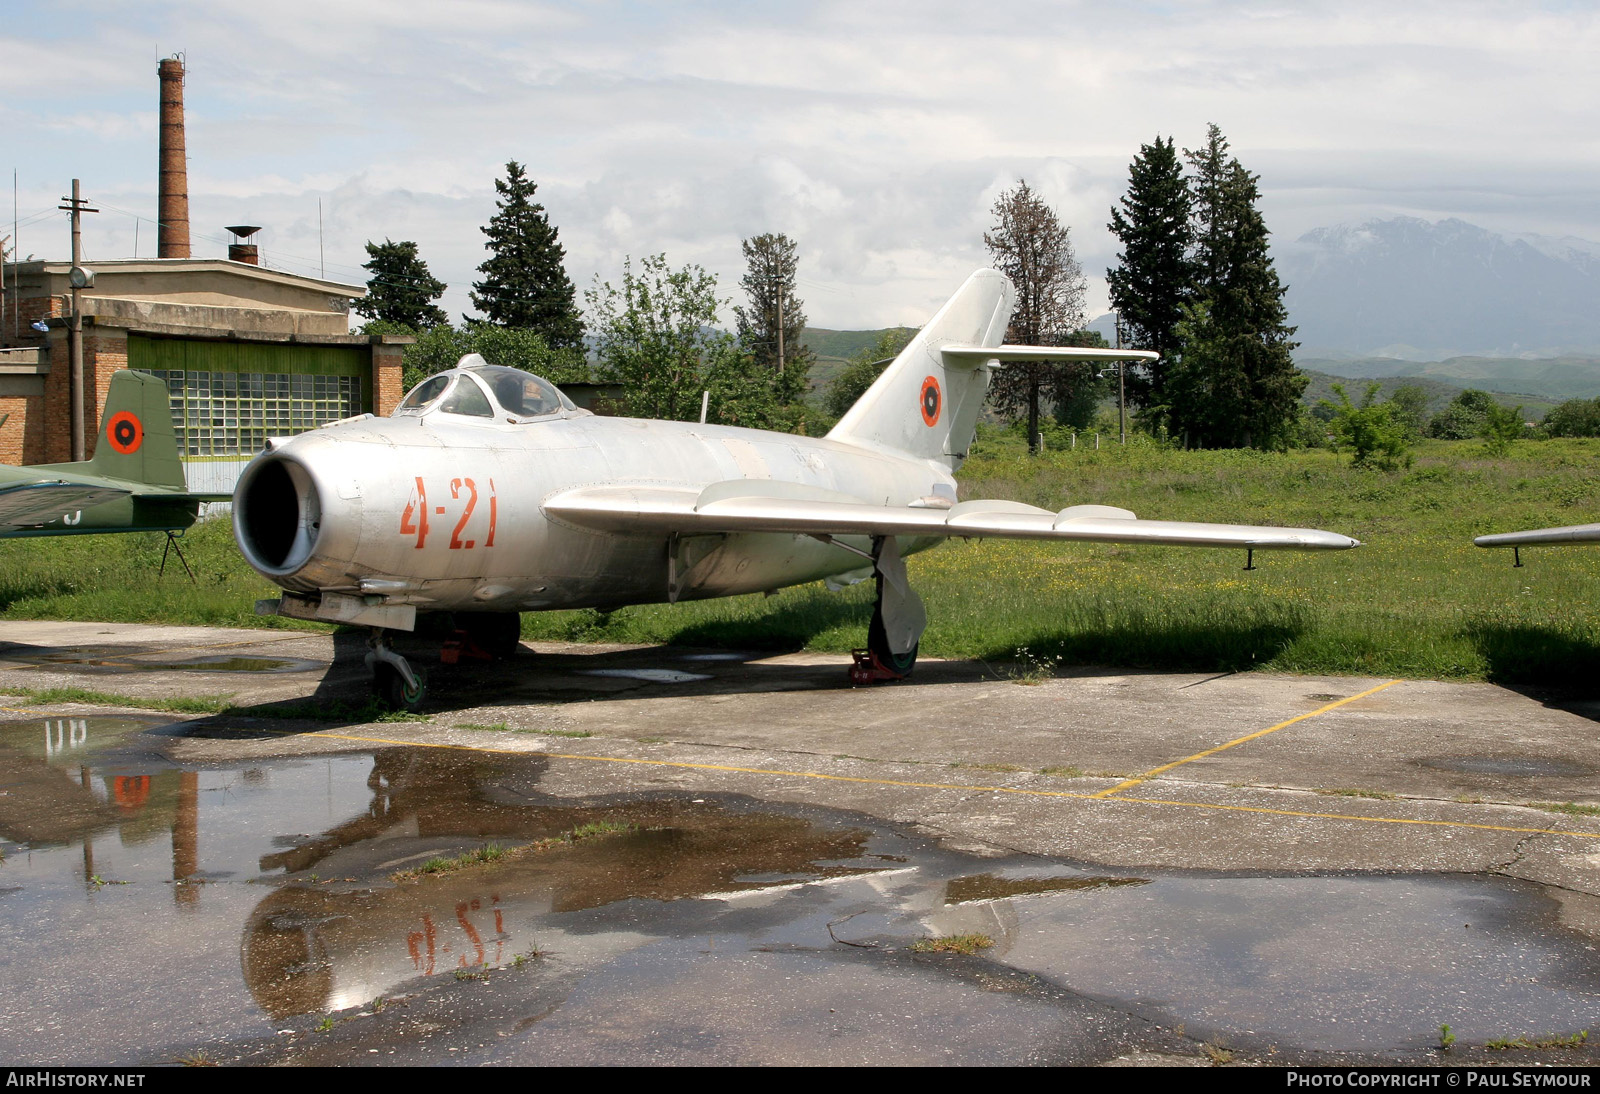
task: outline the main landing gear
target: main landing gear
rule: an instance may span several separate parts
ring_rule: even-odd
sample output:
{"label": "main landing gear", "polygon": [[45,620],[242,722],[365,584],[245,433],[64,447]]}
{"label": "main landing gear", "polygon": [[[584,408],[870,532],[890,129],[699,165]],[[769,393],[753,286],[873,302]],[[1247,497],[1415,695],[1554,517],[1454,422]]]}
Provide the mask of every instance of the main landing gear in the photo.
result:
{"label": "main landing gear", "polygon": [[514,656],[520,644],[520,615],[515,612],[458,612],[453,615],[456,629],[452,638],[446,641],[441,654],[441,662],[453,665],[464,659],[490,661],[505,659]]}
{"label": "main landing gear", "polygon": [[853,684],[868,684],[902,680],[910,675],[916,663],[920,637],[926,625],[926,613],[919,596],[909,585],[903,560],[894,537],[874,537],[873,549],[876,594],[866,648],[852,651],[854,662],[848,673]]}
{"label": "main landing gear", "polygon": [[406,659],[393,650],[388,633],[382,628],[373,627],[369,637],[365,663],[373,673],[372,688],[378,700],[394,710],[415,712],[419,710],[426,696],[426,677],[423,670],[412,667]]}

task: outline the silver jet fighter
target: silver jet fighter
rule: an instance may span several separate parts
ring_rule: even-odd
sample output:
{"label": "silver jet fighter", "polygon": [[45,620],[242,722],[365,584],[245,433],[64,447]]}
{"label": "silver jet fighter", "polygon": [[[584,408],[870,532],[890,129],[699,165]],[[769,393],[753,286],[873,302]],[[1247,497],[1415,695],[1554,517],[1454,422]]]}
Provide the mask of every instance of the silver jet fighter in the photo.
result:
{"label": "silver jet fighter", "polygon": [[422,699],[423,677],[389,647],[387,631],[413,629],[417,609],[451,611],[479,645],[498,654],[516,649],[519,611],[594,608],[737,595],[825,579],[876,578],[877,594],[866,646],[851,674],[858,681],[899,678],[911,671],[927,616],[906,575],[905,556],[951,537],[1002,537],[1264,549],[1347,549],[1359,544],[1347,536],[1319,530],[1140,520],[1129,510],[1082,504],[1055,512],[1007,500],[958,500],[954,472],[966,457],[993,368],[1015,360],[1152,360],[1149,352],[1001,345],[1015,299],[1010,281],[994,270],[974,272],[824,439],[687,422],[597,417],[576,408],[551,383],[471,356],[416,387],[390,417],[349,419],[271,444],[241,475],[234,498],[234,532],[249,564],[285,591],[261,609],[373,628],[368,658],[379,693],[394,705],[414,708]]}

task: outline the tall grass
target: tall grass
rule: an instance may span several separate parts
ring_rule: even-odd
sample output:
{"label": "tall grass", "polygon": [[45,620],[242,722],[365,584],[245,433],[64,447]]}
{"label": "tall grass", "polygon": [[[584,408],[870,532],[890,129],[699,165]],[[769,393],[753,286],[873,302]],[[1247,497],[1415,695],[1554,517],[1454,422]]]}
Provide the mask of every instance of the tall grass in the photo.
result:
{"label": "tall grass", "polygon": [[[1319,527],[1354,535],[1367,544],[1357,551],[1331,553],[1257,552],[1255,571],[1245,572],[1243,551],[1006,541],[952,542],[912,558],[910,576],[927,603],[931,622],[921,644],[924,655],[1007,659],[1019,649],[1071,663],[1206,671],[1248,668],[1535,683],[1588,682],[1600,660],[1600,550],[1578,547],[1529,549],[1522,569],[1512,569],[1510,552],[1475,549],[1474,534],[1600,520],[1600,441],[1568,439],[1519,443],[1506,458],[1489,458],[1477,442],[1424,442],[1410,471],[1392,474],[1353,470],[1333,453],[1183,452],[1141,442],[1027,456],[1019,439],[986,433],[960,477],[964,497],[1007,497],[1054,509],[1081,503],[1118,504],[1144,517]],[[174,562],[156,579],[163,537],[129,535],[0,541],[0,604],[11,617],[301,627],[293,621],[253,615],[253,600],[275,593],[243,563],[222,520],[196,527],[183,542],[198,579],[193,585]],[[872,586],[865,584],[834,594],[815,584],[760,596],[594,612],[528,613],[522,623],[525,638],[841,651],[864,643]]]}

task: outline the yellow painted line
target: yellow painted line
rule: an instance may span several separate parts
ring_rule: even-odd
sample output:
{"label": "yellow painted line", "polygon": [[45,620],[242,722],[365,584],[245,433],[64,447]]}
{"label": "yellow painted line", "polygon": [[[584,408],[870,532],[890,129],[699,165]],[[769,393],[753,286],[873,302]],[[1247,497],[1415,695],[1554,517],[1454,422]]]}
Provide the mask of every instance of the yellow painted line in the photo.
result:
{"label": "yellow painted line", "polygon": [[[1023,797],[1065,799],[1108,804],[1161,806],[1373,824],[1389,824],[1527,834],[1539,834],[1600,840],[1600,832],[1487,824],[1471,822],[1320,812],[1168,799],[1107,798],[1103,792],[1093,794],[987,785],[910,781],[729,765],[584,754],[569,754],[325,732],[305,733],[293,730],[264,730],[273,736],[303,736],[370,744],[546,758],[551,759],[744,774],[893,787],[966,792],[985,792]],[[0,711],[58,717],[63,715],[18,708],[0,707]],[[1346,704],[1399,681],[1393,681],[1339,702]]]}
{"label": "yellow painted line", "polygon": [[365,743],[539,757],[554,759],[760,775],[895,787],[1006,794],[1020,796],[1178,807],[1366,823],[1410,825],[1529,834],[1563,835],[1600,840],[1600,832],[1497,825],[1457,821],[1331,813],[1163,799],[1106,798],[1102,795],[998,786],[907,781],[727,765],[580,754],[567,754],[455,744],[412,741],[356,735],[317,732],[309,736]]}
{"label": "yellow painted line", "polygon": [[1398,680],[1391,680],[1355,695],[1344,698],[1271,726],[1151,770],[1098,793],[1094,797],[1105,798],[1142,783],[1173,769],[1270,734],[1302,721],[1312,718],[1371,695],[1402,682]]}

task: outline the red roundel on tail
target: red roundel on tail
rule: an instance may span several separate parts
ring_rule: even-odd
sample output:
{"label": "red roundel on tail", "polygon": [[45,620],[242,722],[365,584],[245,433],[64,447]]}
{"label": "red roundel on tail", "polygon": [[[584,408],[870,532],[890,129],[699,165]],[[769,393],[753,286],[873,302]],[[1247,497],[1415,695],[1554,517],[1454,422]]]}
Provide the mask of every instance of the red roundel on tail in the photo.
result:
{"label": "red roundel on tail", "polygon": [[920,411],[925,424],[930,427],[935,426],[939,420],[942,409],[942,392],[937,378],[933,376],[927,376],[922,383],[920,398]]}
{"label": "red roundel on tail", "polygon": [[106,437],[113,450],[121,454],[130,455],[138,450],[142,443],[144,432],[142,424],[138,416],[131,412],[124,411],[116,414],[107,422]]}

